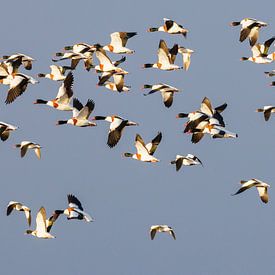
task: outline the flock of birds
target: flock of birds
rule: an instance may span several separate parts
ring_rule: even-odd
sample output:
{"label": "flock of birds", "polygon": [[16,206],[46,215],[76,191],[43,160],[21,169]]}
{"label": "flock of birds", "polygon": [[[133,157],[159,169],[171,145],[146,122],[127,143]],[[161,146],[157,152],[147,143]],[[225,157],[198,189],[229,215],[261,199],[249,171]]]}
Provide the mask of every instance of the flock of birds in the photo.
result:
{"label": "flock of birds", "polygon": [[[69,60],[71,65],[67,66],[50,65],[50,73],[39,73],[38,77],[61,82],[56,98],[50,100],[38,99],[33,103],[47,105],[57,110],[71,112],[71,117],[66,120],[57,120],[57,125],[69,124],[79,127],[92,127],[97,125],[95,121],[104,120],[110,123],[107,141],[107,145],[111,148],[115,147],[121,139],[124,129],[128,126],[137,126],[137,123],[116,115],[93,116],[90,120],[89,118],[95,107],[95,102],[89,98],[84,106],[74,95],[73,89],[74,77],[73,72],[81,61],[87,71],[94,70],[98,73],[98,85],[117,93],[128,92],[131,87],[126,85],[124,77],[129,73],[119,66],[126,60],[125,56],[116,61],[112,61],[106,52],[118,54],[133,54],[134,50],[126,48],[127,40],[137,35],[137,32],[115,32],[111,35],[111,42],[107,45],[80,43],[64,47],[62,52],[57,52],[52,60],[54,62]],[[226,103],[214,108],[209,98],[205,97],[202,101],[198,110],[187,113],[179,113],[176,118],[188,118],[183,132],[192,135],[191,142],[198,143],[207,133],[213,138],[238,138],[237,134],[226,129],[222,112],[228,107]],[[22,66],[27,70],[31,70],[34,59],[24,54],[18,53],[8,56],[3,56],[0,66],[0,83],[9,87],[5,104],[10,104],[25,92],[29,83],[34,84],[39,83],[34,78],[18,71]],[[270,63],[275,60],[275,52],[268,53],[270,47],[274,41],[275,37],[270,38],[263,44],[257,43],[260,28],[267,26],[267,23],[250,18],[246,18],[238,22],[231,22],[232,27],[241,25],[240,42],[244,42],[248,37],[252,52],[252,57],[244,57],[240,60],[247,60],[261,64]],[[51,228],[61,214],[66,215],[68,220],[73,219],[84,220],[88,222],[95,221],[92,217],[84,211],[80,201],[74,195],[68,194],[68,207],[64,210],[55,210],[51,217],[47,219],[45,207],[41,207],[37,213],[35,230],[27,230],[25,234],[30,234],[40,238],[55,238],[50,233]],[[142,68],[154,68],[167,71],[183,69],[188,71],[191,61],[191,54],[195,51],[175,44],[170,49],[164,40],[160,40],[155,63],[145,63]],[[162,139],[162,135],[160,131],[149,143],[145,143],[140,134],[136,134],[135,141],[136,153],[125,152],[122,156],[145,162],[160,162],[154,155]],[[174,93],[180,90],[164,83],[144,84],[142,88],[151,90],[145,96],[158,92],[161,94],[164,105],[168,108],[172,106]],[[182,34],[185,38],[189,31],[181,25],[170,19],[164,18],[164,23],[161,27],[149,27],[148,32],[160,31],[170,34]],[[268,203],[267,183],[257,179],[252,179],[247,181],[241,181],[241,188],[234,195],[241,193],[252,187],[256,187],[263,203]],[[179,155],[170,163],[175,166],[178,172],[182,166],[203,165],[201,160],[192,153],[185,156]],[[41,159],[41,146],[31,141],[23,141],[15,146],[21,150],[21,157],[24,157],[29,149],[33,149],[37,157]],[[29,226],[31,226],[31,209],[19,202],[10,201],[7,208],[7,216],[14,210],[24,211]],[[0,137],[2,141],[6,141],[11,133],[19,127],[0,121]],[[152,241],[157,232],[166,232],[176,239],[173,229],[167,225],[151,225],[150,234]],[[270,118],[271,113],[275,112],[275,106],[265,106],[257,112],[264,112],[265,121]],[[182,66],[176,65],[175,61],[178,54],[182,56]],[[275,76],[275,70],[265,73],[269,76]],[[98,64],[94,65],[94,56],[98,59]],[[275,86],[275,81],[271,85]]]}

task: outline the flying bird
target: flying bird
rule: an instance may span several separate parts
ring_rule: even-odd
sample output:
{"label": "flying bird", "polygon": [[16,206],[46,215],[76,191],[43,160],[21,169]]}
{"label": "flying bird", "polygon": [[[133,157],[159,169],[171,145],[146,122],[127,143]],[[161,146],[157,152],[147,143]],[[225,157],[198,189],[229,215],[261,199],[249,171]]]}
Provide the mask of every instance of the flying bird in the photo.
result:
{"label": "flying bird", "polygon": [[64,210],[55,210],[59,212],[57,213],[62,213],[66,215],[68,220],[73,219],[84,220],[88,222],[91,222],[95,220],[90,216],[90,215],[85,212],[80,201],[74,195],[70,194],[68,196],[67,194],[68,202],[68,208],[67,208]]}
{"label": "flying bird", "polygon": [[104,50],[109,51],[114,53],[123,54],[131,54],[135,52],[125,47],[128,40],[130,38],[138,34],[135,32],[115,32],[110,34],[111,38],[111,43],[103,47]]}
{"label": "flying bird", "polygon": [[174,21],[170,19],[164,18],[163,17],[164,23],[165,24],[159,27],[152,27],[147,30],[149,32],[157,32],[155,31],[165,32],[171,34],[182,34],[185,38],[187,35],[187,34],[189,31],[181,25],[180,25]]}
{"label": "flying bird", "polygon": [[174,239],[175,241],[176,239],[176,237],[174,232],[172,228],[167,225],[152,225],[150,229],[150,232],[151,240],[153,240],[157,232],[166,232],[170,234]]}
{"label": "flying bird", "polygon": [[67,120],[59,120],[57,123],[57,125],[68,124],[72,124],[70,125],[81,127],[96,126],[96,123],[89,121],[88,119],[90,115],[94,109],[95,105],[94,101],[92,99],[88,99],[88,100],[85,106],[83,106],[81,102],[76,98],[74,98],[73,101],[73,116],[71,119]]}
{"label": "flying bird", "polygon": [[19,202],[11,201],[10,201],[7,207],[7,216],[9,216],[12,212],[13,210],[22,211],[24,212],[29,226],[31,225],[31,209]]}
{"label": "flying bird", "polygon": [[235,194],[232,195],[236,195],[241,193],[252,187],[256,187],[260,197],[262,201],[262,202],[267,203],[268,201],[268,197],[267,188],[271,187],[270,186],[270,185],[260,180],[256,179],[252,179],[247,181],[241,180],[240,182],[242,186]]}
{"label": "flying bird", "polygon": [[73,94],[72,85],[73,87],[74,78],[72,72],[69,72],[59,89],[55,99],[47,101],[42,99],[38,99],[33,103],[36,104],[45,104],[50,106],[58,110],[67,111],[71,111],[74,109],[73,108],[70,104]]}
{"label": "flying bird", "polygon": [[123,130],[124,130],[126,126],[134,126],[139,125],[136,123],[123,118],[116,115],[111,115],[113,116],[96,116],[92,119],[95,120],[104,120],[110,123],[110,126],[108,136],[107,145],[111,148],[112,148],[117,145],[117,144],[121,138]]}
{"label": "flying bird", "polygon": [[147,94],[143,94],[146,96],[152,94],[156,92],[160,92],[163,100],[164,105],[168,108],[172,106],[174,93],[179,92],[179,89],[176,88],[167,84],[161,83],[152,85],[147,84],[143,85],[143,89],[151,89]]}
{"label": "flying bird", "polygon": [[249,42],[251,47],[253,47],[256,43],[258,39],[259,34],[259,30],[262,26],[263,27],[267,26],[267,23],[250,18],[245,18],[240,21],[231,22],[231,26],[236,26],[240,25],[242,26],[241,28],[239,41],[242,42],[247,38],[249,38]]}
{"label": "flying bird", "polygon": [[155,138],[149,143],[145,145],[145,144],[142,138],[139,134],[136,135],[135,142],[135,146],[137,151],[138,152],[134,154],[130,153],[124,153],[125,158],[126,157],[130,157],[137,160],[145,162],[159,162],[159,160],[153,156],[158,146],[161,141],[162,137],[162,133],[160,131]]}
{"label": "flying bird", "polygon": [[[36,218],[36,229],[34,230],[26,230],[25,234],[30,234],[38,238],[42,238],[46,239],[55,238],[54,236],[50,234],[47,230],[46,211],[44,207],[41,207],[38,212]],[[51,226],[50,227],[51,229]]]}
{"label": "flying bird", "polygon": [[179,171],[183,164],[185,166],[199,165],[197,164],[203,165],[200,159],[197,157],[191,154],[186,155],[188,156],[176,155],[176,160],[171,161],[171,164],[175,164],[176,166],[176,171]]}
{"label": "flying bird", "polygon": [[[152,63],[147,63],[143,65],[143,68],[156,68],[162,70],[166,70],[170,71],[173,70],[182,69],[182,67],[178,67],[180,66],[174,64],[175,56],[176,55],[178,51],[177,46],[172,48],[169,53],[169,50],[164,40],[160,40],[159,44],[158,53],[158,59],[157,63],[151,64]],[[176,48],[176,53],[173,52]]]}
{"label": "flying bird", "polygon": [[65,72],[66,74],[66,71],[71,69],[71,67],[65,66],[51,65],[50,68],[51,69],[50,73],[44,74],[46,73],[40,73],[39,72],[38,77],[43,78],[43,77],[46,78],[56,81],[63,81],[66,77]]}
{"label": "flying bird", "polygon": [[41,146],[38,144],[34,143],[30,141],[23,141],[19,144],[16,144],[15,146],[16,148],[20,148],[21,159],[22,158],[23,158],[27,152],[28,149],[34,149],[36,155],[39,160],[41,157]]}

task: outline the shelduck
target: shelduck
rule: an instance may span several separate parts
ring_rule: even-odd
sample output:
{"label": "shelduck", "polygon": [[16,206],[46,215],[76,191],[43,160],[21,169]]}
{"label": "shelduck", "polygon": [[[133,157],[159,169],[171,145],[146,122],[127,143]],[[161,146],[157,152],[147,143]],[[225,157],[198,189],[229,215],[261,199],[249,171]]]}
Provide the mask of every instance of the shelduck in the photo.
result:
{"label": "shelduck", "polygon": [[67,111],[71,111],[74,109],[73,108],[70,104],[73,94],[72,85],[73,87],[74,78],[72,72],[69,72],[59,89],[55,99],[47,101],[42,99],[38,99],[33,103],[36,104],[45,104],[50,106],[58,110]]}
{"label": "shelduck", "polygon": [[111,43],[103,47],[104,50],[119,54],[131,54],[135,52],[125,47],[128,40],[130,38],[138,34],[135,32],[115,32],[110,34],[111,38]]}
{"label": "shelduck", "polygon": [[241,193],[252,187],[256,187],[260,197],[262,201],[262,202],[267,203],[268,201],[268,197],[267,188],[271,187],[270,186],[270,185],[260,180],[254,178],[252,179],[247,181],[241,180],[240,182],[242,186],[235,194],[232,195],[236,195]]}
{"label": "shelduck", "polygon": [[17,130],[19,128],[16,126],[14,126],[10,124],[5,123],[0,121],[0,137],[2,141],[6,141],[9,138],[10,132]]}
{"label": "shelduck", "polygon": [[24,74],[18,73],[17,73],[13,75],[12,78],[9,83],[9,88],[7,98],[6,97],[5,103],[8,104],[12,103],[14,100],[25,92],[29,83],[34,84],[38,83],[39,82],[30,76]]}
{"label": "shelduck", "polygon": [[67,120],[59,120],[57,123],[57,125],[68,124],[72,124],[70,125],[81,127],[96,126],[96,123],[94,123],[88,120],[89,117],[91,113],[94,109],[95,105],[94,101],[91,99],[88,100],[85,106],[83,106],[81,102],[76,98],[74,98],[73,101],[73,116],[71,119]]}
{"label": "shelduck", "polygon": [[134,154],[130,153],[124,153],[125,158],[126,157],[130,157],[137,160],[145,162],[159,162],[159,160],[153,156],[158,146],[161,141],[162,137],[162,133],[160,131],[155,138],[149,143],[145,145],[145,144],[142,138],[139,134],[136,135],[135,142],[135,146],[137,151],[138,152]]}
{"label": "shelduck", "polygon": [[197,165],[199,164],[203,166],[202,162],[201,161],[199,158],[191,154],[186,155],[188,156],[176,155],[176,160],[171,161],[171,164],[175,164],[176,166],[176,171],[179,171],[183,164],[185,166],[190,166]]}
{"label": "shelduck", "polygon": [[38,76],[39,77],[43,78],[42,77],[50,79],[56,81],[63,81],[66,77],[65,72],[66,74],[66,71],[71,69],[70,67],[66,66],[50,65],[51,72],[46,74],[42,73],[39,73]]}
{"label": "shelduck", "polygon": [[111,115],[113,116],[96,116],[92,119],[95,120],[104,120],[108,122],[110,122],[110,126],[108,136],[107,145],[111,148],[112,148],[117,145],[122,135],[122,133],[125,127],[128,126],[134,126],[138,125],[137,123],[124,119],[123,118],[116,115]]}
{"label": "shelduck", "polygon": [[165,232],[170,234],[174,239],[175,241],[176,239],[176,237],[174,231],[170,226],[166,225],[152,225],[150,229],[150,234],[151,240],[153,240],[157,232]]}
{"label": "shelduck", "polygon": [[15,146],[16,148],[20,148],[21,159],[22,158],[26,155],[28,149],[34,149],[36,155],[39,160],[41,157],[41,146],[39,144],[31,142],[32,141],[23,141],[19,144],[16,144]]}
{"label": "shelduck", "polygon": [[181,25],[178,24],[174,21],[170,19],[164,18],[163,17],[164,23],[164,25],[159,27],[152,27],[147,30],[149,32],[154,32],[158,31],[165,32],[171,34],[182,34],[185,38],[187,35],[187,34],[189,31]]}
{"label": "shelduck", "polygon": [[148,84],[143,85],[143,89],[152,89],[146,94],[143,95],[146,96],[152,94],[156,92],[160,92],[163,100],[164,105],[168,108],[172,106],[174,93],[179,92],[179,89],[176,88],[167,84],[162,83],[151,85]]}
{"label": "shelduck", "polygon": [[144,68],[155,68],[163,70],[169,70],[167,71],[174,70],[183,69],[182,67],[178,67],[180,66],[174,64],[175,55],[173,53],[169,52],[169,50],[164,40],[160,40],[159,44],[158,55],[158,59],[157,63],[152,64],[148,63],[144,64],[143,67]]}
{"label": "shelduck", "polygon": [[42,238],[46,239],[55,238],[54,236],[50,234],[47,230],[46,217],[46,211],[44,207],[41,207],[38,212],[36,218],[36,229],[34,230],[26,230],[25,234],[30,234],[38,238]]}
{"label": "shelduck", "polygon": [[275,39],[275,37],[269,38],[271,39],[266,40],[264,44],[257,44],[255,45],[251,48],[252,52],[252,57],[242,57],[241,60],[242,61],[248,60],[259,64],[265,64],[273,62],[275,59],[275,53],[268,54],[269,49]]}
{"label": "shelduck", "polygon": [[249,42],[251,47],[253,47],[256,43],[258,39],[259,34],[259,30],[262,26],[263,27],[267,26],[267,23],[251,18],[245,18],[240,21],[237,22],[237,21],[231,23],[231,26],[236,26],[240,25],[242,26],[241,29],[239,41],[242,42],[247,38],[249,38]]}
{"label": "shelduck", "polygon": [[268,121],[271,115],[271,113],[274,113],[275,111],[275,107],[273,106],[265,106],[262,108],[260,108],[255,111],[258,112],[263,112],[264,114],[265,121]]}
{"label": "shelduck", "polygon": [[80,201],[74,195],[70,194],[67,197],[69,206],[63,212],[67,217],[68,220],[73,219],[84,220],[87,222],[93,222],[94,220],[88,213],[84,212],[84,210]]}
{"label": "shelduck", "polygon": [[9,216],[12,212],[13,210],[22,211],[23,211],[25,215],[29,226],[31,225],[31,209],[28,207],[19,202],[14,201],[10,201],[7,207],[7,216]]}

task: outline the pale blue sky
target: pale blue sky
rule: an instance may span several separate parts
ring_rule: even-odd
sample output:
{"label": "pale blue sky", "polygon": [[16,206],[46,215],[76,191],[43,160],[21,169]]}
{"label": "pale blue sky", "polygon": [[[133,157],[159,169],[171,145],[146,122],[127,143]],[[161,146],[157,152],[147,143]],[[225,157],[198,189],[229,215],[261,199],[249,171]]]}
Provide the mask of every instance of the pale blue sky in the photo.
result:
{"label": "pale blue sky", "polygon": [[[1,5],[1,17],[2,21],[0,54],[4,55],[20,52],[33,56],[36,60],[32,71],[21,71],[34,76],[41,72],[47,72],[53,53],[60,51],[64,46],[80,42],[108,44],[110,33],[116,31],[135,31],[139,34],[128,41],[128,47],[137,51],[121,66],[131,73],[126,78],[126,84],[133,86],[129,94],[114,94],[102,87],[96,88],[97,76],[92,72],[86,72],[81,64],[74,73],[74,92],[81,102],[86,102],[89,97],[95,101],[94,115],[117,114],[139,123],[139,126],[126,129],[120,143],[112,150],[106,144],[109,123],[99,121],[96,128],[79,128],[68,125],[55,127],[56,120],[69,118],[69,113],[56,111],[47,106],[32,105],[37,98],[50,99],[56,95],[59,84],[46,79],[40,79],[40,83],[29,87],[25,94],[7,107],[4,103],[7,87],[1,87],[2,92],[0,112],[2,121],[20,126],[8,141],[0,144],[2,160],[2,190],[0,194],[2,227],[0,236],[2,274],[76,274],[119,275],[216,274],[229,275],[274,274],[275,233],[274,196],[274,116],[267,123],[255,109],[275,102],[275,89],[267,84],[273,80],[266,77],[263,72],[274,69],[274,65],[260,65],[238,61],[243,56],[250,56],[249,42],[239,43],[239,28],[229,26],[229,22],[251,17],[270,23],[260,34],[261,42],[274,35],[274,1],[266,0],[263,7],[258,1],[116,1],[79,1],[72,3],[65,1],[8,1]],[[24,235],[27,225],[22,213],[14,213],[6,218],[6,206],[10,200],[20,201],[32,208],[34,221],[37,210],[44,205],[49,216],[54,209],[61,209],[67,206],[67,193],[72,193],[78,197],[86,210],[96,221],[90,224],[79,221],[68,221],[62,216],[52,229],[55,240],[41,240]],[[228,129],[239,134],[239,139],[213,140],[206,136],[199,144],[192,145],[189,136],[182,133],[185,120],[176,120],[176,113],[196,110],[205,96],[209,97],[214,106],[229,104],[223,115]],[[142,64],[155,61],[159,39],[164,39],[170,47],[175,43],[195,50],[189,71],[164,72],[153,69],[141,69]],[[134,151],[134,139],[137,132],[148,142],[158,131],[162,131],[163,139],[156,153],[161,162],[156,164],[143,163],[121,157],[122,153]],[[176,97],[170,110],[164,107],[158,94],[144,97],[140,87],[144,84],[152,84],[164,82],[183,90]],[[256,190],[251,190],[234,197],[230,196],[239,188],[239,180],[257,177],[271,184],[269,204],[265,205],[259,200]],[[147,33],[145,29],[161,25],[163,17],[173,19],[190,30],[187,38],[160,33]],[[176,154],[196,154],[203,162],[204,166],[185,167],[177,173],[170,163]],[[31,140],[42,145],[42,158],[39,162],[31,151],[22,159],[12,145],[23,140]],[[167,224],[173,227],[177,237],[176,241],[166,234],[158,234],[153,242],[149,237],[149,229],[152,224]],[[114,59],[119,59],[119,55],[109,55]]]}

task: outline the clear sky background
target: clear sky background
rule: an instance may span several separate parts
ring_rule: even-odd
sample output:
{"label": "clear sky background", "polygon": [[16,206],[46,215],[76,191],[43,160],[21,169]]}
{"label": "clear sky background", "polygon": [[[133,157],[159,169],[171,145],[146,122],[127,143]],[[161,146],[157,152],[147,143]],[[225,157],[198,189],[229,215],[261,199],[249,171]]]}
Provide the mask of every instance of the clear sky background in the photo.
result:
{"label": "clear sky background", "polygon": [[[117,275],[218,274],[228,275],[275,274],[274,153],[274,116],[268,122],[264,122],[263,115],[255,112],[258,107],[275,104],[275,88],[267,86],[273,79],[265,77],[264,72],[274,69],[274,65],[260,65],[238,60],[243,56],[252,56],[248,42],[238,42],[240,27],[231,27],[228,23],[250,17],[269,23],[268,27],[261,29],[259,42],[263,42],[274,35],[274,1],[268,0],[261,4],[257,1],[98,1],[28,1],[4,1],[1,6],[1,55],[21,52],[36,58],[32,71],[21,71],[36,77],[37,73],[48,72],[53,53],[60,51],[65,46],[80,42],[108,44],[109,34],[115,31],[135,31],[139,34],[128,41],[128,46],[137,53],[127,56],[127,61],[121,66],[131,73],[126,78],[126,84],[133,86],[128,94],[113,93],[103,87],[96,87],[97,77],[93,72],[86,72],[81,62],[74,73],[74,94],[85,104],[88,98],[95,100],[95,109],[92,115],[106,115],[117,114],[139,123],[138,127],[128,127],[118,145],[112,150],[106,144],[109,123],[98,121],[98,127],[80,128],[69,125],[55,126],[56,120],[69,118],[71,114],[55,110],[47,106],[31,104],[38,98],[54,99],[60,84],[46,79],[41,79],[39,84],[29,86],[25,94],[7,107],[4,103],[7,87],[1,86],[0,120],[19,126],[8,141],[0,144],[2,189],[0,193],[1,213],[1,274],[78,274]],[[43,240],[24,235],[27,225],[24,215],[17,212],[6,218],[6,206],[10,200],[20,201],[32,209],[34,222],[38,208],[44,206],[49,216],[54,209],[66,208],[68,193],[76,194],[89,214],[95,218],[96,222],[68,221],[62,215],[51,231],[57,238],[53,240]],[[229,105],[223,114],[228,130],[238,133],[239,138],[214,140],[207,136],[198,144],[192,144],[188,135],[182,133],[185,120],[176,120],[176,113],[196,110],[205,96],[209,97],[215,107],[225,102]],[[153,69],[141,69],[142,64],[155,62],[159,39],[164,39],[170,48],[175,42],[194,50],[189,71],[165,72]],[[155,155],[162,161],[156,164],[144,163],[122,157],[122,152],[135,152],[134,141],[136,133],[140,134],[146,142],[151,140],[159,130],[163,133],[163,139]],[[162,82],[180,88],[183,92],[175,95],[173,106],[169,110],[163,106],[159,93],[144,97],[140,87],[144,84],[152,84]],[[256,190],[250,190],[238,196],[232,197],[239,187],[239,180],[247,180],[254,177],[270,183],[270,201],[266,206],[261,202]],[[187,40],[182,35],[170,35],[163,33],[146,33],[147,28],[161,26],[163,17],[170,18],[189,29]],[[183,167],[178,173],[170,163],[176,154],[194,154],[202,160],[204,166]],[[12,145],[28,139],[42,145],[42,160],[38,160],[31,150],[22,160]],[[160,234],[151,242],[148,229],[154,224],[167,224],[173,227],[177,237],[176,242],[167,234]],[[114,60],[120,59],[120,55],[109,55]],[[182,64],[179,56],[176,64]]]}

